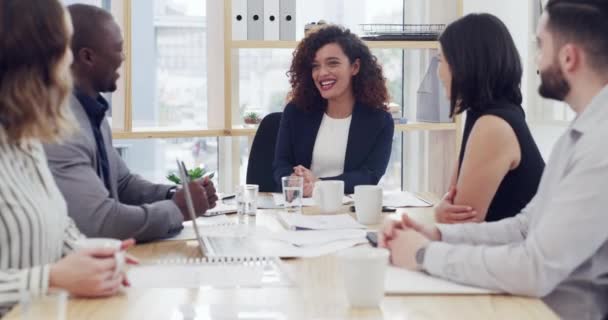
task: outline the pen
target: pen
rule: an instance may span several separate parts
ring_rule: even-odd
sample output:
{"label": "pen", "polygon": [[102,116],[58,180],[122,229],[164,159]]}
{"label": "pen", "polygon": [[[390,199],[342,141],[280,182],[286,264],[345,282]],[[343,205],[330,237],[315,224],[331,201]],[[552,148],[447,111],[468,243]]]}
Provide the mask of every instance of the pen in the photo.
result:
{"label": "pen", "polygon": [[236,197],[236,194],[231,194],[227,195],[223,196],[222,195],[221,200],[225,200],[232,199]]}

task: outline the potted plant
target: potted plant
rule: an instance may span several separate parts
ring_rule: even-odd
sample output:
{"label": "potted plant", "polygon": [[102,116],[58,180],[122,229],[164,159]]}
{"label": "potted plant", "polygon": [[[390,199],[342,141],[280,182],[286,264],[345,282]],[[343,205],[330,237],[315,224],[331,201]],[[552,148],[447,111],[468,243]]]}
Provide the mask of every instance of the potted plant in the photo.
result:
{"label": "potted plant", "polygon": [[250,125],[256,125],[260,123],[261,119],[260,115],[256,112],[246,112],[244,116],[244,123]]}
{"label": "potted plant", "polygon": [[[208,172],[203,168],[198,167],[200,168],[196,168],[188,170],[188,175],[191,181],[192,181],[205,177],[209,177],[207,178],[212,179],[214,175],[214,172]],[[168,180],[178,185],[181,185],[181,179],[174,173],[172,173],[167,176]]]}

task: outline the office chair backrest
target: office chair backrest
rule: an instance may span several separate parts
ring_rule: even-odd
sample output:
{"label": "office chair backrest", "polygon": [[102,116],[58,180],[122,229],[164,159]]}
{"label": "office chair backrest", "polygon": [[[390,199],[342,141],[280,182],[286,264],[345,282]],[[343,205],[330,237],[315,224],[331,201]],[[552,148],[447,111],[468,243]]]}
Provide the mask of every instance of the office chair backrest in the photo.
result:
{"label": "office chair backrest", "polygon": [[272,165],[274,158],[276,142],[282,115],[282,111],[269,114],[263,118],[258,128],[251,147],[247,169],[246,183],[259,185],[259,192],[276,192],[280,189],[275,182],[273,176],[273,170]]}

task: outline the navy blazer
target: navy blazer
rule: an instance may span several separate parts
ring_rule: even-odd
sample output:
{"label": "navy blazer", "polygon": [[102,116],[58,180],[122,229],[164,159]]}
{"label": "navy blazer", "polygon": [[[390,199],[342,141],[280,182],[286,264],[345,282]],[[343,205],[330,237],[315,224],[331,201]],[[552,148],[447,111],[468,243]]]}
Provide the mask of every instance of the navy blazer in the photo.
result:
{"label": "navy blazer", "polygon": [[[356,103],[353,110],[348,137],[343,174],[335,177],[318,177],[324,180],[344,180],[346,193],[353,193],[356,185],[376,185],[385,173],[390,158],[394,127],[394,121],[388,112]],[[293,104],[288,104],[284,110],[280,125],[273,164],[274,177],[277,184],[281,189],[281,177],[292,175],[294,166],[301,165],[310,169],[312,160],[312,154],[318,131],[320,127],[324,112],[320,110],[308,111],[298,108]]]}

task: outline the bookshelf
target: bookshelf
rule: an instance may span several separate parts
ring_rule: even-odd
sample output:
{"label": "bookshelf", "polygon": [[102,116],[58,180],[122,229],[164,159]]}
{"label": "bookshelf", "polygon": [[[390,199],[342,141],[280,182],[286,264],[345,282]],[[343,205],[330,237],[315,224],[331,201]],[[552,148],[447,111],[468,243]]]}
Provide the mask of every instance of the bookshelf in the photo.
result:
{"label": "bookshelf", "polygon": [[[225,132],[231,136],[250,136],[255,134],[255,127],[249,127],[235,126],[232,121],[234,106],[238,101],[239,93],[234,91],[235,82],[239,80],[234,78],[234,64],[238,64],[238,58],[234,60],[233,53],[241,49],[295,49],[300,41],[249,40],[232,40],[232,0],[224,0],[224,54],[225,108],[224,112],[225,128]],[[399,124],[394,127],[397,132],[427,131],[454,131],[456,138],[455,145],[457,150],[460,148],[461,134],[461,121],[460,116],[454,118],[454,123],[433,123],[415,122],[404,124]],[[421,49],[439,49],[439,41],[364,41],[371,49],[400,49],[404,50]],[[462,16],[463,4],[463,0],[457,0],[458,17]]]}

